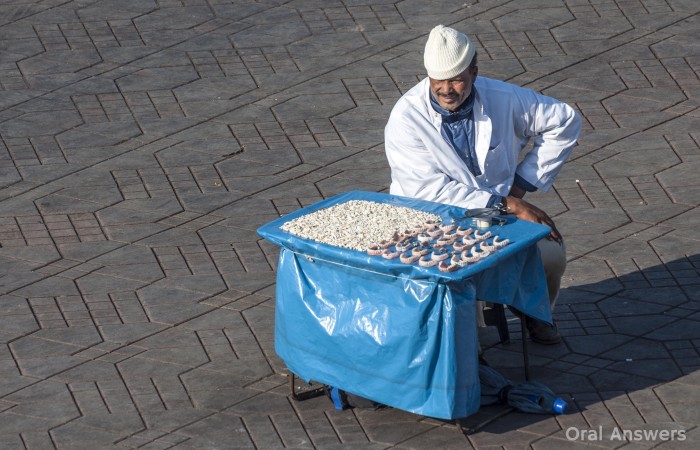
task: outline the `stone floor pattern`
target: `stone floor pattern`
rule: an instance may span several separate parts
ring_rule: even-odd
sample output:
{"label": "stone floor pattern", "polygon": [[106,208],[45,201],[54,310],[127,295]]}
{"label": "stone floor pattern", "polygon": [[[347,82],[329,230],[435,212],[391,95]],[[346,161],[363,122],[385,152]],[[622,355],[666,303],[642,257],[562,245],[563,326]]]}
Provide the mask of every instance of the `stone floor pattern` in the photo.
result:
{"label": "stone floor pattern", "polygon": [[[519,449],[624,448],[697,449],[700,445],[700,206],[700,2],[693,0],[7,0],[0,3],[0,449],[215,448]],[[453,424],[392,409],[336,411],[324,396],[298,403],[289,398],[288,374],[272,345],[277,247],[256,235],[258,226],[327,197],[351,190],[386,192],[391,178],[383,149],[383,127],[394,102],[423,76],[422,51],[429,30],[441,23],[468,33],[479,48],[480,74],[509,81],[569,102],[585,119],[582,137],[551,191],[529,197],[554,217],[567,242],[569,265],[555,315],[565,340],[556,346],[531,345],[532,374],[571,403],[569,413],[555,417],[511,412],[469,435]],[[519,322],[511,317],[512,344],[501,345],[492,327],[481,330],[487,361],[514,380],[522,379]],[[613,430],[676,430],[685,440],[609,439]],[[499,407],[465,419],[477,423],[504,411]],[[601,441],[573,432],[603,429]]]}

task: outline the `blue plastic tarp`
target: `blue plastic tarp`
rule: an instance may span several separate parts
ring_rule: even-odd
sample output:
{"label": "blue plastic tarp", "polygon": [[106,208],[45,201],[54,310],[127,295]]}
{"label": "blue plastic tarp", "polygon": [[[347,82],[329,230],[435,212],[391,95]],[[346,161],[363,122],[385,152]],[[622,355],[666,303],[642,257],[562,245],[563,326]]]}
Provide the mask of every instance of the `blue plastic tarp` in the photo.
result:
{"label": "blue plastic tarp", "polygon": [[282,247],[277,273],[275,333],[275,350],[292,372],[304,379],[328,384],[391,406],[426,416],[448,419],[468,416],[478,410],[480,398],[477,357],[476,299],[514,305],[526,313],[547,321],[551,320],[543,272],[536,241],[548,234],[550,229],[541,225],[510,219],[506,225],[492,227],[492,232],[513,242],[480,262],[450,273],[382,258],[301,238],[282,231],[280,227],[283,223],[314,211],[351,200],[366,200],[414,208],[440,215],[444,221],[463,218],[466,211],[462,208],[383,194],[356,191],[339,195],[295,212],[261,227],[257,233]]}

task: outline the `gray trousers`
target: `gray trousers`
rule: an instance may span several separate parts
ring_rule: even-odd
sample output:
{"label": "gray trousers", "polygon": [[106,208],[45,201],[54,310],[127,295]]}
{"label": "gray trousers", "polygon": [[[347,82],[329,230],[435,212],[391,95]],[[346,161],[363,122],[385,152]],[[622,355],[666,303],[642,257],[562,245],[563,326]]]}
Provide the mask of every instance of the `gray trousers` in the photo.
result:
{"label": "gray trousers", "polygon": [[[558,298],[561,284],[561,280],[566,269],[567,262],[566,257],[566,248],[565,244],[543,238],[537,243],[543,263],[550,303],[550,308],[553,309]],[[477,324],[481,327],[485,326],[483,315],[483,302],[477,300]]]}
{"label": "gray trousers", "polygon": [[541,239],[538,243],[538,247],[542,258],[546,279],[550,303],[552,310],[558,298],[561,284],[561,280],[566,269],[567,264],[566,255],[566,247],[564,243],[559,243],[553,240]]}

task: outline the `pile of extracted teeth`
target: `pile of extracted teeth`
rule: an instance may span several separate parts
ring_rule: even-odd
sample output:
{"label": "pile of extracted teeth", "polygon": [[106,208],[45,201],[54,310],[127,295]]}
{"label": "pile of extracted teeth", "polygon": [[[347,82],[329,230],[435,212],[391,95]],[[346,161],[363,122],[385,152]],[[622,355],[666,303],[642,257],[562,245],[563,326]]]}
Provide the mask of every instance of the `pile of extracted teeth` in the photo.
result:
{"label": "pile of extracted teeth", "polygon": [[362,200],[351,200],[298,217],[283,224],[280,228],[284,231],[300,237],[335,246],[364,252],[376,243],[388,246],[394,246],[399,235],[411,233],[424,223],[437,223],[441,220],[440,216],[411,208]]}
{"label": "pile of extracted teeth", "polygon": [[422,267],[437,267],[440,271],[451,272],[487,257],[497,250],[509,244],[509,239],[501,239],[489,231],[483,232],[469,228],[465,229],[460,226],[432,221],[426,221],[422,226],[399,233],[395,233],[393,240],[384,240],[378,243],[371,245],[367,251],[369,255],[380,256],[386,259],[394,259],[398,257],[401,262],[407,264],[417,263]]}

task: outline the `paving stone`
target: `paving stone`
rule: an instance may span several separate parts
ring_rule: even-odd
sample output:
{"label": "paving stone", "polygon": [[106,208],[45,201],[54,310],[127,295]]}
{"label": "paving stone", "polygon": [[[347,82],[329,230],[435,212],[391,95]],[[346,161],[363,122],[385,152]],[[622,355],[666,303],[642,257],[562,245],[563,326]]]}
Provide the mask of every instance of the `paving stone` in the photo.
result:
{"label": "paving stone", "polygon": [[141,134],[136,124],[132,122],[117,122],[119,123],[93,124],[84,124],[78,127],[73,128],[59,135],[56,139],[59,145],[71,148],[104,147],[118,145],[123,141]]}
{"label": "paving stone", "polygon": [[162,231],[168,230],[168,226],[162,226],[158,224],[150,223],[145,224],[131,224],[107,226],[104,227],[105,234],[111,241],[126,243],[133,243],[141,241]]}
{"label": "paving stone", "polygon": [[52,431],[53,441],[59,446],[69,448],[87,448],[91,446],[109,446],[128,435],[128,433],[120,434],[103,430],[82,426],[76,422],[72,422],[59,427]]}
{"label": "paving stone", "polygon": [[27,297],[41,297],[45,296],[49,293],[56,296],[65,295],[73,295],[78,293],[77,289],[73,281],[58,277],[51,277],[49,278],[45,278],[36,282],[31,285],[14,291],[15,294]]}
{"label": "paving stone", "polygon": [[575,284],[580,289],[591,291],[595,294],[613,294],[621,289],[621,284],[613,275],[613,274],[606,265],[602,264],[600,260],[592,258],[584,257],[571,262],[567,263],[567,270],[569,274],[565,279],[567,285]]}
{"label": "paving stone", "polygon": [[154,323],[128,323],[126,324],[100,324],[99,328],[102,335],[106,341],[120,343],[128,343],[136,341],[144,337],[149,336],[168,327],[166,325]]}
{"label": "paving stone", "polygon": [[75,346],[90,347],[100,343],[102,340],[98,332],[95,328],[91,327],[75,327],[60,329],[42,329],[32,334],[32,338],[49,341],[49,345],[53,342],[68,344]]}
{"label": "paving stone", "polygon": [[648,334],[647,337],[651,339],[665,340],[674,339],[696,339],[697,333],[697,322],[692,320],[679,320],[659,328]]}
{"label": "paving stone", "polygon": [[603,369],[587,376],[591,383],[596,389],[603,390],[614,388],[624,388],[630,390],[644,389],[657,383],[659,381],[650,374],[649,376],[633,374]]}
{"label": "paving stone", "polygon": [[18,367],[23,375],[42,379],[57,374],[84,362],[84,358],[69,356],[55,356],[57,357],[24,358],[19,362]]}
{"label": "paving stone", "polygon": [[1,435],[4,438],[9,435],[27,432],[32,432],[45,427],[51,426],[51,421],[45,419],[33,417],[28,417],[10,413],[12,412],[1,412],[2,420],[0,426]]}
{"label": "paving stone", "polygon": [[[643,324],[645,320],[645,315],[651,315],[655,318],[671,308],[667,305],[659,304],[648,302],[641,302],[617,296],[601,301],[599,304],[600,310],[607,316],[616,318],[611,320],[613,326],[615,327],[620,317],[624,320],[625,316],[630,317],[633,321],[637,321]],[[624,324],[630,322],[622,322]],[[660,322],[655,325],[660,325]]]}
{"label": "paving stone", "polygon": [[210,389],[194,390],[189,390],[189,395],[196,409],[222,410],[228,408],[245,400],[251,397],[254,393],[250,391],[238,388],[222,388],[214,390]]}
{"label": "paving stone", "polygon": [[180,196],[181,204],[190,211],[206,214],[217,210],[246,196],[242,191],[233,190],[228,192],[212,193],[200,193],[184,194]]}
{"label": "paving stone", "polygon": [[583,336],[571,337],[567,339],[567,343],[572,349],[576,353],[593,356],[631,341],[631,338],[612,334],[607,335]]}
{"label": "paving stone", "polygon": [[650,332],[666,325],[674,321],[673,317],[669,317],[658,315],[650,315],[646,316],[621,317],[612,320],[610,326],[618,333],[634,336],[646,335]]}
{"label": "paving stone", "polygon": [[572,236],[582,236],[591,235],[596,236],[613,228],[621,226],[628,222],[629,218],[622,212],[604,208],[596,208],[587,210],[580,210],[573,212],[569,212],[557,217],[557,228],[559,226]]}
{"label": "paving stone", "polygon": [[636,360],[615,363],[607,367],[609,370],[616,370],[629,373],[656,379],[663,381],[670,381],[682,375],[676,364],[668,359],[651,359],[646,360]]}
{"label": "paving stone", "polygon": [[[149,284],[147,280],[130,280],[116,276],[107,276],[97,273],[92,273],[76,279],[76,284],[81,291],[90,294],[100,292],[104,292],[104,289],[114,292],[120,290],[137,290]],[[153,277],[154,280],[160,278],[160,272]]]}

